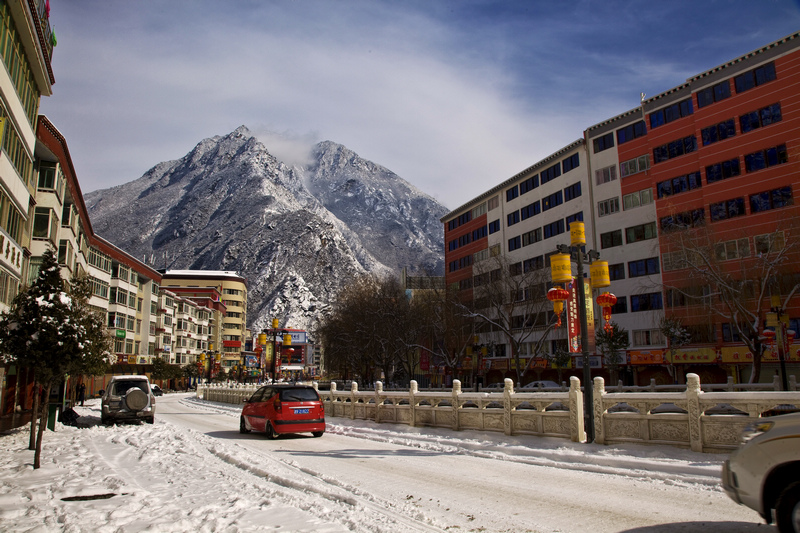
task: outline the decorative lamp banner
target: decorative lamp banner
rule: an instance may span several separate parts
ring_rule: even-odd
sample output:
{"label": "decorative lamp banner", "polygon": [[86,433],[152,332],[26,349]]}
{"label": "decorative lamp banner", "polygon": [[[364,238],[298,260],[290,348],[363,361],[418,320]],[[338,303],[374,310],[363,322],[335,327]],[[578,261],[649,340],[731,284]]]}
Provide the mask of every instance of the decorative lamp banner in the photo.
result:
{"label": "decorative lamp banner", "polygon": [[[573,280],[569,287],[570,296],[567,302],[568,334],[568,340],[570,352],[574,353],[581,352],[581,333],[579,309],[579,302],[577,290],[577,280]],[[590,281],[584,278],[584,292],[586,307],[587,333],[588,346],[586,351],[593,352],[595,343],[594,336],[594,318],[592,298]]]}
{"label": "decorative lamp banner", "polygon": [[604,288],[610,286],[610,278],[608,266],[608,262],[599,260],[593,262],[590,266],[590,275],[593,288]]}
{"label": "decorative lamp banner", "polygon": [[585,233],[585,227],[583,222],[579,221],[575,221],[570,224],[570,228],[571,246],[582,246],[586,244]]}
{"label": "decorative lamp banner", "polygon": [[566,283],[572,280],[571,262],[569,254],[555,254],[550,257],[552,282],[555,283]]}

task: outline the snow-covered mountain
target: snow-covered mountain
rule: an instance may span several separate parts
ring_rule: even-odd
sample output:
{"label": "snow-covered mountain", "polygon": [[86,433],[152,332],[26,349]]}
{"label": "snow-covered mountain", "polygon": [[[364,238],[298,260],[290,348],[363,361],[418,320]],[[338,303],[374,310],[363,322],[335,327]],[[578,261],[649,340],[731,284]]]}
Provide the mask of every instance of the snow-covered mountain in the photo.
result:
{"label": "snow-covered mountain", "polygon": [[309,165],[291,166],[279,161],[244,125],[227,135],[203,140],[182,159],[159,163],[140,178],[126,184],[85,194],[94,232],[157,269],[199,269],[236,271],[248,279],[248,325],[256,330],[267,326],[269,317],[278,317],[290,327],[308,328],[337,291],[361,272],[398,273],[404,266],[413,271],[443,272],[443,228],[439,220],[449,210],[384,167],[363,159],[345,147],[328,141],[315,145]]}

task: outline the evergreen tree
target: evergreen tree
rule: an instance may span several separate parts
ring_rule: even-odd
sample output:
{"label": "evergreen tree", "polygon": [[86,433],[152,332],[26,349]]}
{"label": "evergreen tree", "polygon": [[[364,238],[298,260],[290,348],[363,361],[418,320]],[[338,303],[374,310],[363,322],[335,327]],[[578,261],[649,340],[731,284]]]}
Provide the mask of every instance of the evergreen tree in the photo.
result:
{"label": "evergreen tree", "polygon": [[[34,468],[39,468],[44,424],[48,412],[47,400],[52,390],[63,382],[68,374],[96,373],[104,371],[108,364],[110,342],[102,319],[88,308],[88,283],[76,279],[74,296],[66,292],[56,257],[52,250],[47,250],[43,256],[38,277],[28,289],[17,295],[10,310],[0,315],[0,355],[4,360],[33,370],[36,394],[34,401],[34,416],[31,423],[31,448],[35,447]],[[38,417],[38,435],[35,431]]]}
{"label": "evergreen tree", "polygon": [[612,322],[610,331],[600,327],[595,334],[595,342],[597,350],[604,356],[605,363],[610,371],[610,380],[613,385],[616,385],[619,368],[622,363],[622,354],[628,347],[630,343],[627,331],[616,324]]}

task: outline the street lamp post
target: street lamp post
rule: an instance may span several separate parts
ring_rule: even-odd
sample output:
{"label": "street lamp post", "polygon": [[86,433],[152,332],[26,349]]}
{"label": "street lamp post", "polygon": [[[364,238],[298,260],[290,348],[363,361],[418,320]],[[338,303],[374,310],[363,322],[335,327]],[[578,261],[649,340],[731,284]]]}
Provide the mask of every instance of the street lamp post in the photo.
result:
{"label": "street lamp post", "polygon": [[[587,306],[584,282],[584,254],[582,247],[586,244],[584,226],[583,222],[571,222],[570,227],[571,245],[557,245],[559,253],[551,256],[551,273],[553,283],[569,282],[573,280],[571,264],[574,258],[577,266],[576,287],[578,302],[578,314],[580,326],[580,337],[583,371],[584,395],[584,411],[586,419],[586,425],[585,429],[588,443],[594,442],[593,386],[591,376],[591,367],[589,349]],[[598,261],[591,269],[591,282],[593,288],[606,287],[610,285],[607,261]],[[586,254],[589,264],[599,259],[599,253],[591,249]]]}
{"label": "street lamp post", "polygon": [[270,366],[272,384],[275,382],[276,375],[278,366],[277,359],[279,355],[277,351],[277,340],[280,335],[282,338],[282,346],[287,346],[291,345],[291,334],[289,334],[288,330],[280,328],[278,319],[272,319],[272,328],[263,331],[262,334],[267,334],[272,336],[272,358]]}

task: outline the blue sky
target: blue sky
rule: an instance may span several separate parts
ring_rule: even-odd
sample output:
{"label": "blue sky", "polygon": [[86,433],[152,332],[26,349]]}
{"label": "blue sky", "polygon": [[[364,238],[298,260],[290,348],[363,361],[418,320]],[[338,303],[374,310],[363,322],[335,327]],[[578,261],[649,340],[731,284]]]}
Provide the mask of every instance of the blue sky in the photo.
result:
{"label": "blue sky", "polygon": [[327,139],[345,145],[365,158],[386,167],[453,209],[582,136],[584,128],[638,106],[640,92],[653,96],[682,83],[687,78],[800,30],[800,0],[577,0],[573,1],[385,0],[229,0],[53,0],[50,19],[59,41],[52,61],[56,80],[51,97],[44,98],[40,109],[66,137],[83,193],[132,181],[159,162],[182,157],[204,138],[226,134],[243,124],[259,135],[270,151],[287,161],[302,161],[313,143]]}

